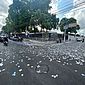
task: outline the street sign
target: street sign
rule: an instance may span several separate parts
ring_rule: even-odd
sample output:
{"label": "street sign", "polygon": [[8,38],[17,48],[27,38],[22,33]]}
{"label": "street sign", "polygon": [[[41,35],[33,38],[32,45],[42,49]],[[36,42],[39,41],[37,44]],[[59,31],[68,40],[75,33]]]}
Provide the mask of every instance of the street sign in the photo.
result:
{"label": "street sign", "polygon": [[64,26],[64,29],[67,29],[72,27],[76,27],[77,25],[77,23],[71,23],[69,24]]}
{"label": "street sign", "polygon": [[71,23],[70,25],[69,23],[69,28],[72,27],[76,27],[77,25],[77,23]]}

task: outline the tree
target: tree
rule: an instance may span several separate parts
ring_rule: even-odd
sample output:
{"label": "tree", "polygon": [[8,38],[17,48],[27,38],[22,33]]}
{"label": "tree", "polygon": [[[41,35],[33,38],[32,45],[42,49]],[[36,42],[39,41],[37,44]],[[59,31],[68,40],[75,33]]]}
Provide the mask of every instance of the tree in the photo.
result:
{"label": "tree", "polygon": [[45,13],[46,12],[47,14],[48,10],[49,9],[50,9],[49,3],[50,5],[51,0],[29,0],[30,4],[30,10],[33,11],[41,10],[41,12]]}
{"label": "tree", "polygon": [[[37,30],[36,29],[37,24],[38,26],[39,24],[42,28],[51,29],[52,22],[51,21],[51,14],[48,13],[48,11],[50,8],[49,3],[50,5],[51,0],[42,0],[44,1],[40,0],[13,0],[13,4],[11,6],[10,4],[9,10],[9,14],[7,18],[8,21],[10,21],[6,23],[6,28],[8,29],[12,29],[13,31],[20,32],[25,31],[26,26],[28,29],[26,29],[30,31],[32,30],[31,28],[34,28],[35,30],[33,31],[39,31]],[[10,22],[10,26],[9,24]],[[32,27],[30,28],[28,27]]]}
{"label": "tree", "polygon": [[[55,16],[53,13],[52,15],[52,28],[56,29],[56,28],[59,23],[59,18],[56,18],[56,13]],[[58,29],[58,28],[57,27],[57,29]]]}
{"label": "tree", "polygon": [[6,26],[3,26],[2,29],[5,33],[9,33],[13,31],[14,31],[13,28],[14,24],[11,19],[9,15],[8,17],[10,18],[6,18]]}
{"label": "tree", "polygon": [[62,32],[63,30],[64,32],[64,26],[68,24],[68,19],[66,18],[62,18],[59,25]]}
{"label": "tree", "polygon": [[77,23],[77,20],[73,18],[68,18],[70,19],[64,18],[62,18],[60,22],[60,27],[61,31],[64,31],[65,30],[64,27],[65,26],[67,25],[68,27],[66,31],[68,34],[68,32],[73,33],[77,33],[77,29],[78,30],[81,28],[79,27],[81,26],[77,25],[73,27],[69,27],[68,25],[74,23],[78,24]]}
{"label": "tree", "polygon": [[51,0],[43,0],[45,1],[39,0],[33,0],[31,4],[30,3],[31,10],[30,8],[32,15],[30,20],[30,24],[32,28],[34,28],[38,25],[41,26],[41,31],[43,29],[50,30],[52,25],[51,19],[52,15],[49,13],[48,12],[48,11],[50,7],[49,6],[49,2],[50,4]]}
{"label": "tree", "polygon": [[20,31],[24,31],[26,26],[29,25],[30,17],[29,9],[27,8],[29,8],[29,4],[28,0],[13,0],[13,3],[10,7],[9,11],[9,15],[11,18],[14,24],[14,27],[13,27],[15,31],[20,32]]}

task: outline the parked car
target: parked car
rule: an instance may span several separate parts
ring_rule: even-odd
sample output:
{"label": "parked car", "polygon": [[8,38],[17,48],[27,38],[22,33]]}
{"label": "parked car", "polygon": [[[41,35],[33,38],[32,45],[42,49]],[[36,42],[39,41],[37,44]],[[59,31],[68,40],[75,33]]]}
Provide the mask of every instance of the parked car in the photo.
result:
{"label": "parked car", "polygon": [[9,40],[18,41],[22,42],[23,40],[23,38],[22,37],[14,36],[9,38],[11,39]]}
{"label": "parked car", "polygon": [[83,37],[79,37],[75,39],[77,40],[75,41],[80,42],[84,42],[84,38]]}

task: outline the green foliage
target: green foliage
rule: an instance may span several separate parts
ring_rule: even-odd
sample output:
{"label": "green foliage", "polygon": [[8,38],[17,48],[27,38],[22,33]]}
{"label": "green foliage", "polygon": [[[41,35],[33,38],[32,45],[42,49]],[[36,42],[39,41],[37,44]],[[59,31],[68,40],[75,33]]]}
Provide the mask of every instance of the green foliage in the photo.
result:
{"label": "green foliage", "polygon": [[[68,19],[66,18],[62,18],[60,22],[60,27],[61,31],[64,31],[64,29],[65,31],[64,26],[68,25],[72,23],[76,23],[77,25],[77,20],[73,18]],[[81,29],[80,28],[80,26],[78,25],[75,27],[70,27],[66,30],[68,34],[68,32],[73,33],[77,33],[77,30]]]}
{"label": "green foliage", "polygon": [[59,18],[56,18],[56,15],[52,15],[51,21],[52,23],[52,28],[56,29],[56,27],[59,23]]}
{"label": "green foliage", "polygon": [[[48,13],[49,7],[50,9],[49,5],[51,1],[52,0],[13,0],[13,4],[11,6],[10,4],[9,10],[9,14],[6,21],[6,25],[7,26],[3,27],[3,30],[11,32],[15,31],[16,32],[20,32],[25,31],[26,27],[29,29],[26,29],[30,31],[28,32],[32,32],[33,31],[32,29],[34,28],[34,32],[39,30],[35,27],[38,25],[40,25],[42,28],[51,29],[52,24],[51,19],[51,14]],[[28,27],[30,26],[31,28]]]}
{"label": "green foliage", "polygon": [[62,18],[59,25],[60,25],[61,32],[62,31],[64,31],[64,26],[68,24],[68,19],[66,18]]}
{"label": "green foliage", "polygon": [[[63,30],[64,32],[64,26],[69,24],[72,23],[77,23],[77,20],[73,18],[68,19],[66,18],[61,19],[60,24],[59,23],[59,18],[56,18],[56,15],[51,15],[53,14],[48,13],[48,11],[50,8],[49,3],[50,5],[51,0],[13,0],[13,3],[14,4],[10,5],[9,10],[9,14],[6,20],[6,26],[3,27],[3,31],[4,30],[7,32],[21,32],[26,30],[26,27],[28,31],[31,32],[38,32],[38,29],[35,27],[39,25],[39,27],[40,25],[42,29],[50,30],[53,29],[51,28],[56,29],[57,25],[59,25],[62,32]],[[72,32],[71,33],[73,32],[75,33],[78,31],[75,31],[80,29],[79,25],[78,25],[75,27],[70,28],[66,31],[68,32]]]}
{"label": "green foliage", "polygon": [[49,2],[50,4],[51,0],[29,0],[30,4],[30,10],[33,11],[41,10],[43,12],[47,12],[50,7],[49,6]]}

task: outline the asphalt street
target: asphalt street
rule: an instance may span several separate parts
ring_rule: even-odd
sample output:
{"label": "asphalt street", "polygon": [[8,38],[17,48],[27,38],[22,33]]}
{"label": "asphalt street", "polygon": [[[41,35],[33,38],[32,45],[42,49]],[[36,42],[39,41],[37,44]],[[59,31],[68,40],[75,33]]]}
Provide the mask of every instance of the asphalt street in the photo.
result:
{"label": "asphalt street", "polygon": [[8,46],[4,46],[3,43],[0,43],[0,85],[85,85],[85,43],[78,42],[60,43],[62,44],[51,43],[46,44],[38,43],[38,44],[34,42],[35,43],[27,42],[29,43],[21,42],[23,43],[10,41],[9,42]]}

